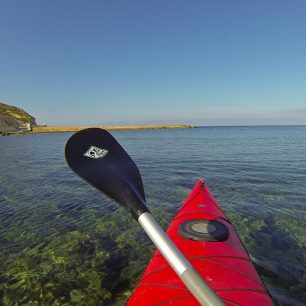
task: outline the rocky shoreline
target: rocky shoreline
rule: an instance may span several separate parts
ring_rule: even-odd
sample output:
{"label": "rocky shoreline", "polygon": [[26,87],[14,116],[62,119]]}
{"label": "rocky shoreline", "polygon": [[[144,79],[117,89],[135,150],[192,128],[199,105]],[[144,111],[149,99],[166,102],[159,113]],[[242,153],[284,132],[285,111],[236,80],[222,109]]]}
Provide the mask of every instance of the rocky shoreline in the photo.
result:
{"label": "rocky shoreline", "polygon": [[50,133],[71,132],[76,132],[81,130],[84,129],[92,127],[96,127],[111,131],[116,130],[140,130],[161,129],[167,129],[188,128],[193,128],[196,126],[188,125],[136,125],[134,126],[39,126],[33,127],[31,131],[28,133]]}
{"label": "rocky shoreline", "polygon": [[[86,128],[95,127],[93,126],[57,126],[37,125],[35,118],[22,109],[15,106],[10,105],[0,102],[0,136],[25,134],[42,133],[55,133],[72,132],[76,132]],[[194,128],[195,126],[188,125],[184,124],[165,124],[163,125],[131,125],[123,126],[125,125],[107,126],[95,126],[101,128],[111,131],[116,130],[142,130],[161,129]]]}

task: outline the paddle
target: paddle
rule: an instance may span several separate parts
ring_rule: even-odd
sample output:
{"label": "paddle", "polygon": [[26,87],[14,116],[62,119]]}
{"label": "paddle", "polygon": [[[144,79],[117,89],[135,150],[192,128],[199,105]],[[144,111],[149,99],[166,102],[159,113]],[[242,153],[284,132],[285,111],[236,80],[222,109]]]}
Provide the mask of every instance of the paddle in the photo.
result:
{"label": "paddle", "polygon": [[217,306],[224,305],[220,299],[196,271],[161,228],[150,213],[145,204],[145,196],[141,177],[137,167],[131,158],[111,134],[104,130],[96,128],[89,128],[76,133],[68,140],[65,150],[66,161],[73,171],[86,181],[103,193],[127,209],[140,224],[174,270],[192,293],[202,305]]}

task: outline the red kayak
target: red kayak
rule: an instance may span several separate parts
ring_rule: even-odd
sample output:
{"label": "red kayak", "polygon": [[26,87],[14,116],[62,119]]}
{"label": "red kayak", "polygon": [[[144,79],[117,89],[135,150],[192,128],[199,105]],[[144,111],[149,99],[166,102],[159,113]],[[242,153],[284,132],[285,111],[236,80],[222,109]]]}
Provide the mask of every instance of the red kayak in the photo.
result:
{"label": "red kayak", "polygon": [[[200,179],[183,204],[167,230],[167,234],[199,273],[227,306],[248,305],[260,306],[267,305],[274,305],[270,296],[262,282],[237,234],[229,220],[222,210],[218,206],[217,202],[207,187],[204,181]],[[154,254],[149,264],[143,273],[137,286],[127,303],[128,306],[137,305],[200,305],[169,265],[157,249]]]}

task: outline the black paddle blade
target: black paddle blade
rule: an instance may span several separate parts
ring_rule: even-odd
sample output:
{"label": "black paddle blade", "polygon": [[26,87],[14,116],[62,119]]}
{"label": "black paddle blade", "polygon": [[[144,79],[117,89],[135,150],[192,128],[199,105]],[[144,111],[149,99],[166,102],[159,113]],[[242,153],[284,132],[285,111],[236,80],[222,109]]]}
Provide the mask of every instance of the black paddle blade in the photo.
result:
{"label": "black paddle blade", "polygon": [[133,216],[137,220],[141,214],[148,211],[145,204],[145,197],[142,180],[138,168],[130,157],[112,135],[103,129],[95,128],[90,128],[78,132],[71,136],[66,145],[65,150],[66,161],[72,170],[89,183],[100,191],[126,208]]}

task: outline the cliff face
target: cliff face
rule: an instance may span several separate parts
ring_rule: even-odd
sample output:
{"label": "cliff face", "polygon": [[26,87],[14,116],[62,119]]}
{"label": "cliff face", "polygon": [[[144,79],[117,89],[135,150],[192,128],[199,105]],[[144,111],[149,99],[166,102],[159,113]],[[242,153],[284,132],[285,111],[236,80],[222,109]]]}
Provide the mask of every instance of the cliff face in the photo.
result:
{"label": "cliff face", "polygon": [[36,123],[35,118],[23,110],[17,107],[9,105],[2,103],[0,103],[0,132],[12,132],[21,130],[25,128],[25,126],[36,126]]}

